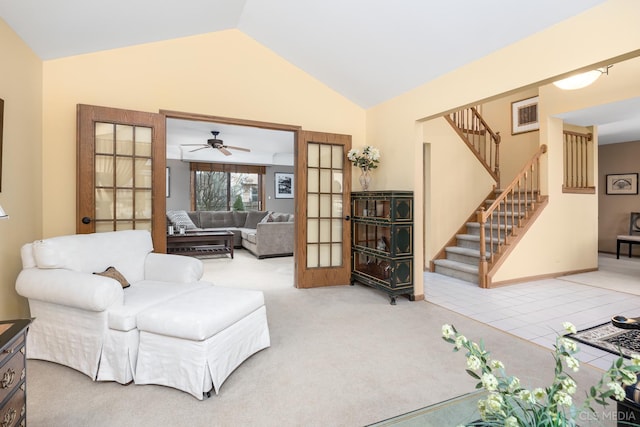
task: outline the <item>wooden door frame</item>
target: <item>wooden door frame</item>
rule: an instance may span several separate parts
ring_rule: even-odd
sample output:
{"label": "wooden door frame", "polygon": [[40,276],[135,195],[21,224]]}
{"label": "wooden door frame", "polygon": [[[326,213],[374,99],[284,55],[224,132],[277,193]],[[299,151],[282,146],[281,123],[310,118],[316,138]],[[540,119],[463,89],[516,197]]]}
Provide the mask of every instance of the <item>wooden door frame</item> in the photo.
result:
{"label": "wooden door frame", "polygon": [[[263,129],[293,132],[294,138],[294,163],[293,167],[294,171],[294,181],[298,179],[296,175],[296,167],[298,160],[298,151],[299,137],[302,130],[302,126],[250,120],[202,114],[160,109],[159,114],[165,117],[165,129],[166,127],[166,119],[170,118],[175,119],[199,121],[260,128]],[[296,240],[294,235],[294,265],[298,260]],[[166,212],[166,199],[164,199],[164,207]],[[294,272],[294,286],[296,278]],[[296,222],[299,220],[296,214]],[[165,136],[165,145],[166,143],[166,134]],[[266,200],[264,202],[266,206]]]}

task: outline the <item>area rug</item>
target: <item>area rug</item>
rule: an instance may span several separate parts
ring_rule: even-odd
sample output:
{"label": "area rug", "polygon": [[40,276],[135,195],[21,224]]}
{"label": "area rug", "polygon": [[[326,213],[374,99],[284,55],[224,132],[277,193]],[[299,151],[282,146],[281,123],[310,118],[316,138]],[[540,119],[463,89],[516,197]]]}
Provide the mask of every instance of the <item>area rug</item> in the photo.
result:
{"label": "area rug", "polygon": [[596,348],[618,355],[622,353],[624,357],[629,358],[633,354],[640,354],[640,329],[623,329],[612,325],[610,321],[603,324],[579,331],[574,334],[568,334],[564,336]]}

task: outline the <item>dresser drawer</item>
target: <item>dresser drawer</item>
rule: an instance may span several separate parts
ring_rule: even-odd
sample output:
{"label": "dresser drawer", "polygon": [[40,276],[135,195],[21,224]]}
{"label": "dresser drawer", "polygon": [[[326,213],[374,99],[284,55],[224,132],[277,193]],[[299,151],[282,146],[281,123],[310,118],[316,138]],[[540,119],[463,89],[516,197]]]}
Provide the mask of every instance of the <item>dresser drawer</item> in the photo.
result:
{"label": "dresser drawer", "polygon": [[[5,362],[0,368],[0,403],[2,403],[5,399],[18,385],[25,376],[26,375],[25,366],[25,359],[22,351],[24,348],[23,346],[13,353],[9,355],[9,359],[3,361]],[[2,420],[0,417],[0,427]]]}
{"label": "dresser drawer", "polygon": [[21,425],[25,425],[26,403],[26,395],[24,390],[25,386],[25,382],[18,382],[20,386],[11,397],[7,403],[0,409],[0,426],[5,427],[12,427]]}
{"label": "dresser drawer", "polygon": [[12,342],[5,348],[0,351],[0,367],[2,367],[5,362],[9,359],[16,353],[20,352],[20,348],[24,346],[25,334],[21,334],[16,337],[15,341]]}

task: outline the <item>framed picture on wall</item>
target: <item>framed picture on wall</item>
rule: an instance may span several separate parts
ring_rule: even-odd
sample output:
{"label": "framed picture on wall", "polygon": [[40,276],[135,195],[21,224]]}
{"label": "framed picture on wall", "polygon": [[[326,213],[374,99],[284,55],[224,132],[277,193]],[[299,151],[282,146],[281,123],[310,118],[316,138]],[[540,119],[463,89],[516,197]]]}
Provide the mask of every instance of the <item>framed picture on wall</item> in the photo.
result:
{"label": "framed picture on wall", "polygon": [[606,174],[606,195],[638,195],[638,173],[628,173],[624,174]]}
{"label": "framed picture on wall", "polygon": [[511,114],[512,118],[512,135],[539,130],[538,98],[538,96],[533,97],[514,102],[512,104],[512,110]]}
{"label": "framed picture on wall", "polygon": [[287,198],[291,199],[294,198],[294,173],[285,173],[275,172],[275,198]]}

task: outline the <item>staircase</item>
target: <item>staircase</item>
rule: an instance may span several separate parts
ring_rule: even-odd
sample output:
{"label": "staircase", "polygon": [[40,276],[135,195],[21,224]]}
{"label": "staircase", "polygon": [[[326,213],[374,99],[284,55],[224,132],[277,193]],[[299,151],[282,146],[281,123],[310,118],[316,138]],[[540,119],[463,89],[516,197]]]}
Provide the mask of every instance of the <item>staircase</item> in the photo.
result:
{"label": "staircase", "polygon": [[[491,223],[480,224],[477,220],[477,214],[473,215],[464,225],[444,249],[444,257],[440,259],[434,259],[431,270],[441,274],[456,278],[476,284],[480,284],[480,260],[481,256],[480,245],[482,233],[485,242],[484,255],[486,261],[490,262],[493,254],[497,253],[501,247],[514,243],[515,236],[512,231],[518,228],[518,224],[522,225],[527,220],[526,213],[526,206],[532,202],[531,198],[521,194],[512,194],[500,203],[500,212],[493,217]],[[504,191],[496,190],[487,197],[477,211],[489,208]],[[481,234],[481,227],[485,229]]]}
{"label": "staircase", "polygon": [[[492,191],[443,248],[439,251],[431,262],[431,271],[470,282],[484,288],[491,287],[491,278],[494,272],[512,250],[548,202],[548,197],[539,195],[540,181],[540,159],[547,149],[546,145],[542,145],[538,151],[523,167],[510,184],[503,189]],[[500,137],[498,133],[493,133],[474,107],[450,114],[446,119],[462,139],[469,147],[499,185],[499,151]],[[483,137],[478,144],[478,134]]]}

